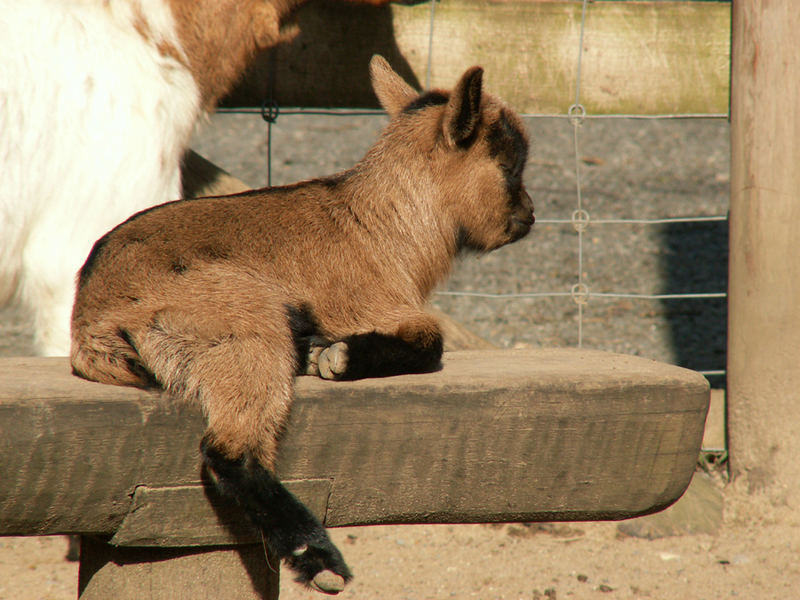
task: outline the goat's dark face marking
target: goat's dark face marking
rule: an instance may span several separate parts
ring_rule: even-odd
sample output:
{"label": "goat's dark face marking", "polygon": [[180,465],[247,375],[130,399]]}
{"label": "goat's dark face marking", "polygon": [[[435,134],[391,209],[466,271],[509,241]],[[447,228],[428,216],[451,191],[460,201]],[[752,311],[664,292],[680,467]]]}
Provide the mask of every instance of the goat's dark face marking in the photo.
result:
{"label": "goat's dark face marking", "polygon": [[446,167],[461,183],[459,203],[459,243],[462,248],[482,252],[488,251],[518,240],[528,234],[535,220],[532,201],[524,186],[523,176],[528,154],[528,139],[521,120],[506,107],[491,97],[485,97],[480,120],[467,145],[449,156]]}
{"label": "goat's dark face marking", "polygon": [[507,231],[511,241],[516,241],[527,234],[535,221],[533,203],[523,184],[523,171],[528,157],[528,139],[506,110],[501,110],[499,119],[491,124],[487,138],[490,156],[496,161],[505,180],[511,211],[509,218]]}

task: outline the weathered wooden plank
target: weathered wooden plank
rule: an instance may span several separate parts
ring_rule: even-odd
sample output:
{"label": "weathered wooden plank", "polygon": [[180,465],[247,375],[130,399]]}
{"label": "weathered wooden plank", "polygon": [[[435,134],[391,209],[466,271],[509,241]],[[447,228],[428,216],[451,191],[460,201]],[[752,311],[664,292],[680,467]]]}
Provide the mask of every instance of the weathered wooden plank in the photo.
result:
{"label": "weathered wooden plank", "polygon": [[[152,547],[176,546],[185,547],[261,542],[260,533],[252,526],[237,507],[219,500],[211,487],[197,484],[161,487],[138,486],[135,490],[129,511],[111,539],[110,544],[123,546]],[[331,479],[283,481],[292,493],[301,498],[312,513],[324,522],[332,484]],[[210,501],[204,502],[203,495]]]}
{"label": "weathered wooden plank", "polygon": [[[730,5],[726,3],[692,2],[604,2],[590,2],[587,13],[581,79],[581,100],[590,114],[728,113],[730,46]],[[381,7],[343,6],[339,3],[316,2],[304,7],[298,17],[301,33],[292,43],[275,49],[262,56],[226,104],[260,106],[270,88],[282,106],[373,107],[377,104],[369,85],[367,66],[372,53],[382,53],[402,75],[419,86],[425,83],[428,70],[430,4],[411,6],[394,5]],[[466,67],[477,63],[485,67],[487,88],[524,113],[564,114],[574,101],[582,2],[552,0],[447,0],[436,4],[430,75],[431,87],[451,87]]]}
{"label": "weathered wooden plank", "polygon": [[709,411],[707,416],[702,447],[704,451],[724,451],[727,446],[726,421],[726,393],[724,389],[712,389],[710,397]]}
{"label": "weathered wooden plank", "polygon": [[[324,522],[330,526],[355,524],[607,519],[623,518],[659,509],[678,498],[690,481],[701,442],[709,394],[707,380],[694,372],[640,358],[581,350],[448,352],[441,372],[343,383],[302,377],[297,380],[297,397],[279,458],[278,471],[283,479],[330,482],[330,489],[308,485],[297,494],[310,504],[324,507]],[[198,443],[204,425],[197,409],[170,404],[161,394],[88,382],[72,376],[64,359],[14,358],[0,362],[0,534],[94,533],[112,536],[129,515],[136,489],[193,486],[182,491],[186,514],[208,514],[202,483]],[[187,524],[159,522],[148,532],[139,527],[126,543],[140,543],[149,537],[162,545]],[[230,543],[230,534],[215,519],[198,526],[204,532],[198,543]]]}

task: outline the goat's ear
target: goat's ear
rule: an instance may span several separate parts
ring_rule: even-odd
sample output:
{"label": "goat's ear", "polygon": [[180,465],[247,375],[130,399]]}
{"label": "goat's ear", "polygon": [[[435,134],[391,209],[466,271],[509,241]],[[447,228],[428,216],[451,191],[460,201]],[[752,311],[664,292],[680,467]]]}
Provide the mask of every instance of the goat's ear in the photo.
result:
{"label": "goat's ear", "polygon": [[454,146],[465,146],[473,137],[480,122],[481,110],[482,84],[483,68],[475,66],[467,70],[453,90],[445,110],[444,121],[444,131],[446,139]]}
{"label": "goat's ear", "polygon": [[370,71],[373,89],[381,105],[393,119],[398,114],[411,102],[416,98],[419,94],[399,76],[381,55],[373,55],[370,64]]}

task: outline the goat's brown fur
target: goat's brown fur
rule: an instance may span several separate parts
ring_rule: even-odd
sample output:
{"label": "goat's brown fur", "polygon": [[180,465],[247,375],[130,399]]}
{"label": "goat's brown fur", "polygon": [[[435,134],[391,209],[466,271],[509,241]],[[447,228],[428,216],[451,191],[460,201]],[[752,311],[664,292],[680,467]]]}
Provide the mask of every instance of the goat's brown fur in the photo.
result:
{"label": "goat's brown fur", "polygon": [[467,70],[452,93],[435,91],[420,95],[397,76],[379,56],[371,63],[373,87],[392,120],[374,146],[354,168],[332,177],[231,196],[171,202],[137,214],[98,241],[81,271],[72,324],[72,366],[77,375],[102,382],[138,386],[161,385],[179,398],[201,404],[209,423],[204,444],[218,454],[206,455],[212,471],[227,461],[254,460],[266,470],[272,469],[279,435],[291,406],[293,377],[301,371],[335,379],[435,369],[441,355],[441,334],[437,321],[422,310],[427,297],[448,272],[454,258],[462,247],[487,251],[522,238],[533,223],[533,206],[520,181],[527,154],[527,140],[519,118],[501,102],[482,92],[480,68]]}
{"label": "goat's brown fur", "polygon": [[[200,88],[204,108],[212,109],[220,98],[231,89],[258,51],[292,39],[297,32],[296,27],[287,26],[286,21],[300,5],[308,0],[219,0],[215,2],[198,2],[194,0],[168,0],[178,28],[178,34],[189,62],[189,67]],[[222,61],[217,58],[224,54],[226,60]]]}
{"label": "goat's brown fur", "polygon": [[[219,100],[236,84],[248,65],[260,50],[273,47],[294,38],[300,30],[292,21],[297,10],[309,0],[217,0],[213,2],[198,2],[194,0],[167,0],[176,23],[185,58],[170,43],[160,46],[162,53],[174,56],[181,62],[185,61],[200,89],[202,107],[207,110],[213,110]],[[353,4],[386,5],[391,0],[346,0]],[[149,34],[142,19],[140,34],[147,38]]]}

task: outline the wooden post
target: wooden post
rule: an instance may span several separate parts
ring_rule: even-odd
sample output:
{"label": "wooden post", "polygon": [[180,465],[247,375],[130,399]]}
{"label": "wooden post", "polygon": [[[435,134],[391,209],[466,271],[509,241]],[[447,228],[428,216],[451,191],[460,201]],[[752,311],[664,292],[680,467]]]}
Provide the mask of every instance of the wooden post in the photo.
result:
{"label": "wooden post", "polygon": [[800,26],[800,16],[796,0],[738,0],[733,3],[733,47],[732,58],[730,256],[728,374],[729,426],[731,465],[734,476],[744,481],[750,494],[765,488],[775,501],[797,505],[800,488],[800,436],[796,435],[800,416],[800,220],[800,56],[795,38]]}
{"label": "wooden post", "polygon": [[245,600],[277,600],[279,593],[279,560],[273,556],[268,559],[262,544],[252,544],[222,547],[166,548],[138,547],[116,547],[92,536],[83,536],[81,542],[81,559],[79,575],[79,600],[101,600],[111,598],[118,600],[216,600],[220,598],[235,598]]}

